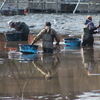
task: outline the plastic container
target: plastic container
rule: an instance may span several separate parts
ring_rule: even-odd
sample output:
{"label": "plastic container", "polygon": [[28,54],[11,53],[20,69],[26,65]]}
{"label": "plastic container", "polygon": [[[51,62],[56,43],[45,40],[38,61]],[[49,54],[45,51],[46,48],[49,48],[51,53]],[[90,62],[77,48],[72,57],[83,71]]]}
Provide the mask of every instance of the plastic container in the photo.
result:
{"label": "plastic container", "polygon": [[23,44],[19,44],[19,51],[23,53],[30,54],[28,53],[36,54],[38,50],[38,45],[31,45]]}
{"label": "plastic container", "polygon": [[21,33],[7,33],[5,34],[6,36],[6,40],[9,41],[21,41],[21,37],[20,39]]}
{"label": "plastic container", "polygon": [[66,46],[80,46],[81,40],[82,39],[76,38],[64,38],[63,40]]}

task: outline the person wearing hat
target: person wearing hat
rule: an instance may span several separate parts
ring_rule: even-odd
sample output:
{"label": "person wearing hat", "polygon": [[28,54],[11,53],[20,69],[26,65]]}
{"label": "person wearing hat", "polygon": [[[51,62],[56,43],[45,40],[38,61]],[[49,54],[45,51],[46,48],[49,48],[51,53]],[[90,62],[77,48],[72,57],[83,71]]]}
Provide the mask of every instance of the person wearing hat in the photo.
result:
{"label": "person wearing hat", "polygon": [[30,44],[32,45],[38,41],[38,40],[42,39],[43,42],[42,43],[43,53],[53,53],[53,43],[55,38],[56,42],[56,45],[59,45],[60,39],[57,34],[57,32],[53,29],[51,27],[51,23],[50,22],[46,22],[44,28],[45,29],[42,29],[39,33],[34,39],[34,41]]}
{"label": "person wearing hat", "polygon": [[28,40],[29,28],[27,24],[23,22],[17,21],[9,21],[8,24],[10,27],[11,28],[15,28],[16,32],[14,33],[21,33],[19,34],[22,41],[27,41]]}
{"label": "person wearing hat", "polygon": [[90,15],[86,17],[86,21],[85,21],[83,30],[82,39],[82,44],[83,48],[85,46],[93,47],[94,41],[93,33],[94,34],[98,33],[99,32],[95,30],[98,30],[96,29],[100,27],[100,24],[99,26],[95,26],[93,22],[92,21],[92,15],[91,17]]}

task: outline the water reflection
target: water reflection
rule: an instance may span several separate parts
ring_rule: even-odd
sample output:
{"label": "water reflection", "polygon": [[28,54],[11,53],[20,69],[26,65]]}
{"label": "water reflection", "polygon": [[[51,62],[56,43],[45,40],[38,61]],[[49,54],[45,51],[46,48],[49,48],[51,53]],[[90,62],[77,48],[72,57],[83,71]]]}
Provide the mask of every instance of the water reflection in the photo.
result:
{"label": "water reflection", "polygon": [[18,60],[21,62],[24,61],[30,61],[38,58],[37,57],[38,54],[24,54],[20,52],[14,51],[9,51],[8,53],[8,57],[9,59]]}
{"label": "water reflection", "polygon": [[[100,94],[100,90],[96,91],[97,90],[94,90],[90,92],[83,92],[83,94],[76,96],[79,98],[83,100],[100,100]],[[95,93],[98,92],[99,92],[99,93]]]}
{"label": "water reflection", "polygon": [[65,51],[67,49],[73,49],[71,50],[76,49],[80,49],[80,46],[64,46]]}
{"label": "water reflection", "polygon": [[[14,51],[10,51],[9,53],[8,51],[8,59],[4,59],[4,63],[1,63],[0,66],[0,78],[1,80],[0,85],[0,89],[3,91],[0,91],[0,94],[2,94],[0,98],[1,100],[6,99],[8,100],[15,99],[15,98],[19,100],[21,99],[22,100],[28,99],[29,100],[29,98],[36,99],[43,99],[43,100],[47,98],[52,98],[57,97],[55,98],[60,98],[60,94],[58,95],[56,94],[55,96],[52,92],[55,91],[51,89],[54,88],[52,87],[49,92],[45,94],[46,91],[49,90],[49,86],[52,84],[45,81],[44,74],[46,78],[47,79],[51,79],[51,77],[56,77],[53,75],[55,75],[59,66],[60,60],[59,62],[59,58],[55,55],[45,55],[23,54],[19,52]],[[50,93],[51,90],[53,91]],[[38,92],[36,91],[39,90]],[[43,77],[42,75],[43,73]],[[48,85],[46,84],[48,83]],[[1,60],[2,62],[2,59]],[[2,86],[4,87],[1,87]]]}
{"label": "water reflection", "polygon": [[[10,99],[17,100],[46,100],[44,99],[51,100],[91,100],[100,99],[100,71],[100,48],[85,49],[81,48],[65,48],[64,45],[61,45],[62,50],[58,54],[58,52],[53,54],[53,55],[44,54],[38,53],[40,54],[22,54],[22,53],[18,51],[18,46],[19,42],[12,42],[0,41],[0,92],[0,100],[12,100]],[[20,41],[22,42],[19,43],[24,44],[28,44],[25,42]]]}
{"label": "water reflection", "polygon": [[90,75],[91,75],[92,72],[95,66],[94,57],[94,48],[83,48],[81,49],[82,57],[82,61],[86,70],[87,70],[87,74]]}
{"label": "water reflection", "polygon": [[52,77],[56,72],[60,63],[60,62],[59,58],[55,55],[49,54],[43,54],[45,55],[41,55],[40,60],[36,61],[37,60],[33,61],[32,62],[35,68],[39,71],[44,75],[46,79],[51,79]]}

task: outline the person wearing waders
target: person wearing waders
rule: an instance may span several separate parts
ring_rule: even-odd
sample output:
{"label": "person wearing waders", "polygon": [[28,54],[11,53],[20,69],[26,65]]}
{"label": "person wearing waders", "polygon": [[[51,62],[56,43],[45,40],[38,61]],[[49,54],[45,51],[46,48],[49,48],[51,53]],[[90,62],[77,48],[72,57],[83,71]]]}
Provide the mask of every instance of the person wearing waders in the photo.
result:
{"label": "person wearing waders", "polygon": [[100,25],[96,27],[95,25],[94,27],[94,23],[92,21],[92,16],[87,16],[86,19],[83,30],[82,39],[82,45],[83,47],[88,46],[89,47],[93,47],[94,41],[94,39],[93,34],[95,34],[99,32],[97,31],[96,31],[98,27],[99,29]]}
{"label": "person wearing waders", "polygon": [[19,36],[20,34],[20,39],[23,41],[27,41],[28,39],[29,29],[28,25],[24,22],[16,21],[9,21],[8,23],[10,27],[11,28],[15,28],[16,31],[13,33],[20,33]]}
{"label": "person wearing waders", "polygon": [[42,29],[39,33],[34,39],[34,41],[30,44],[32,45],[38,41],[38,40],[42,39],[43,43],[42,41],[42,45],[43,53],[53,53],[53,43],[55,38],[56,42],[56,46],[58,46],[60,41],[60,39],[57,34],[57,32],[53,29],[51,27],[51,23],[50,22],[46,22],[44,28],[45,29]]}

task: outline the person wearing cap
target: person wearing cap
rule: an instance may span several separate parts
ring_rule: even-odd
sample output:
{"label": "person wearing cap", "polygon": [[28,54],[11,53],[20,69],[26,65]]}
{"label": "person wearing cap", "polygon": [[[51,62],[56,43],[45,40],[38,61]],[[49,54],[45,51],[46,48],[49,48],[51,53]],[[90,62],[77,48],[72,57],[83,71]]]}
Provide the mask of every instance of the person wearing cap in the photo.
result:
{"label": "person wearing cap", "polygon": [[92,15],[91,17],[90,15],[86,17],[86,21],[85,21],[83,30],[82,39],[82,44],[83,48],[85,46],[93,47],[94,41],[93,33],[94,34],[99,33],[95,30],[98,30],[96,29],[100,27],[100,24],[99,26],[95,26],[93,22],[92,21]]}
{"label": "person wearing cap", "polygon": [[38,41],[38,40],[42,39],[43,42],[42,43],[43,53],[53,53],[53,43],[55,38],[56,42],[56,45],[59,45],[60,39],[57,34],[57,32],[53,29],[51,27],[51,23],[50,22],[46,22],[44,28],[45,29],[42,29],[39,33],[34,39],[34,41],[30,44],[32,45]]}
{"label": "person wearing cap", "polygon": [[15,30],[15,33],[21,33],[19,34],[22,41],[27,41],[28,39],[29,29],[28,25],[24,22],[16,21],[9,21],[8,23],[10,27],[11,28],[15,28],[16,32]]}

